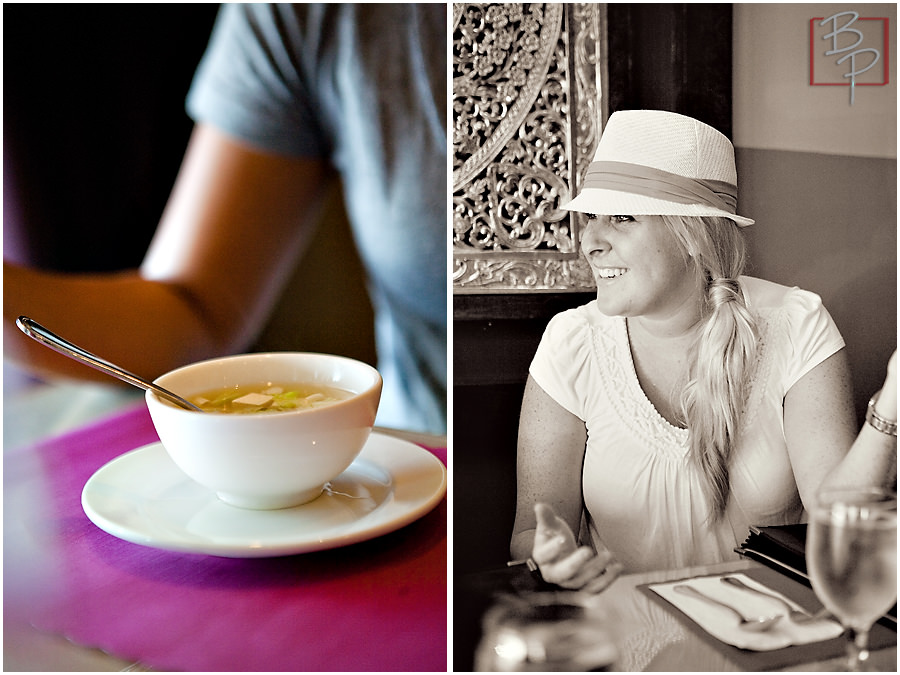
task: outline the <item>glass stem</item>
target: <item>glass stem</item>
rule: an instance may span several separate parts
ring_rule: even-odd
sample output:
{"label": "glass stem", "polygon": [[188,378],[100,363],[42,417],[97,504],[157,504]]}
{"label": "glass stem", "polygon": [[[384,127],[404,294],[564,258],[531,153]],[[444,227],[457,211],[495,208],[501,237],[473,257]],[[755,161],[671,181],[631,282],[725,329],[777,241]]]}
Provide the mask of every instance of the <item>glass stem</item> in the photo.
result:
{"label": "glass stem", "polygon": [[863,629],[847,628],[847,641],[848,669],[853,672],[865,671],[867,661],[869,656],[868,645],[868,629]]}

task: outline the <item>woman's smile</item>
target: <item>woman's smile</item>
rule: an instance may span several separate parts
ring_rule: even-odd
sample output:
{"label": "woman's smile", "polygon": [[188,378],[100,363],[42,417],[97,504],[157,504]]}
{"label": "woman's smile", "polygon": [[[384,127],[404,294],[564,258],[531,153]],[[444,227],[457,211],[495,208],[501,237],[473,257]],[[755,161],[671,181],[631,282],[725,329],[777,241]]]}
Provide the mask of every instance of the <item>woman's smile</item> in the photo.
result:
{"label": "woman's smile", "polygon": [[620,277],[628,272],[628,269],[624,268],[610,267],[601,267],[596,270],[596,275],[598,279],[611,280]]}

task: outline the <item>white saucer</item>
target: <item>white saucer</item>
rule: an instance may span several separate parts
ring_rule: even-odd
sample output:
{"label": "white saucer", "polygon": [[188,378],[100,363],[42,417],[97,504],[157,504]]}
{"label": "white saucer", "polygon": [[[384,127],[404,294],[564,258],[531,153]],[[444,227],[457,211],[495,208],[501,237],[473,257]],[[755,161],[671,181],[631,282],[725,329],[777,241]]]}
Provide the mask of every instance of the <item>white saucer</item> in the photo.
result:
{"label": "white saucer", "polygon": [[408,524],[429,512],[445,496],[447,480],[445,467],[432,453],[410,442],[373,432],[357,459],[318,499],[294,508],[265,511],[248,510],[230,506],[181,472],[169,457],[161,443],[150,444],[121,455],[100,468],[86,483],[82,495],[82,507],[91,521],[106,532],[126,541],[161,549],[236,558],[269,557],[297,554],[339,547],[380,536]]}

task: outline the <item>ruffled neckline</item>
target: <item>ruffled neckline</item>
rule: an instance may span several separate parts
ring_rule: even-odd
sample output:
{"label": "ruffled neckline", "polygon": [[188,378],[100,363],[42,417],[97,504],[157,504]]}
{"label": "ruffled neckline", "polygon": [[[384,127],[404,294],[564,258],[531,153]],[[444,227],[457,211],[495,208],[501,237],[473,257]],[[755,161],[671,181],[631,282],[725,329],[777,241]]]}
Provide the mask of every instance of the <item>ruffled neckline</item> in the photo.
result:
{"label": "ruffled neckline", "polygon": [[662,416],[647,396],[640,384],[631,352],[625,317],[606,317],[594,306],[600,320],[596,323],[592,344],[596,352],[597,362],[605,372],[602,380],[611,384],[607,397],[620,419],[648,448],[652,448],[654,452],[678,459],[684,458],[688,450],[688,430],[674,425]]}
{"label": "ruffled neckline", "polygon": [[[680,460],[686,458],[689,450],[689,429],[674,425],[661,414],[647,396],[640,383],[631,350],[626,319],[622,317],[607,317],[594,305],[591,310],[596,313],[595,317],[592,344],[597,361],[605,371],[604,380],[612,385],[606,395],[622,422],[650,448],[657,454]],[[761,402],[762,389],[759,385],[760,379],[765,380],[772,365],[768,346],[774,317],[751,306],[751,312],[755,315],[759,332],[757,360],[750,378],[748,398],[742,418],[742,433],[753,422]]]}

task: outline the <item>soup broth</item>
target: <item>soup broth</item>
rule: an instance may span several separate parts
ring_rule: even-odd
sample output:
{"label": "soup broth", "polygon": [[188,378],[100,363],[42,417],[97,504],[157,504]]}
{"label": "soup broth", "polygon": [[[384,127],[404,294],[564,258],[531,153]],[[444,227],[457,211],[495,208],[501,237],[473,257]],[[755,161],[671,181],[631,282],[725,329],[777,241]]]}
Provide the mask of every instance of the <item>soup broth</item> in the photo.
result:
{"label": "soup broth", "polygon": [[353,393],[342,389],[315,384],[293,383],[284,384],[267,382],[255,385],[224,388],[204,392],[191,397],[190,401],[205,411],[234,414],[268,413],[283,412],[323,407],[351,397]]}

